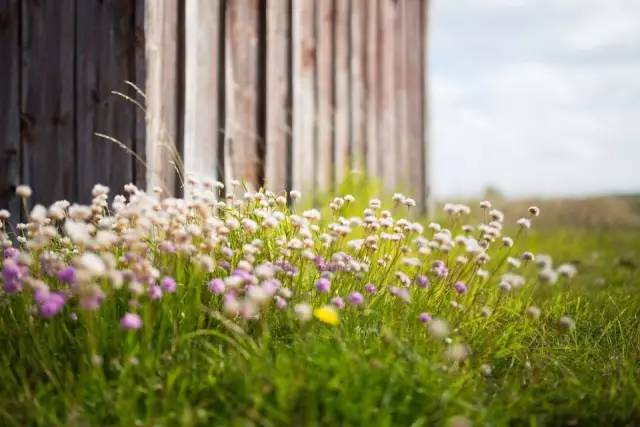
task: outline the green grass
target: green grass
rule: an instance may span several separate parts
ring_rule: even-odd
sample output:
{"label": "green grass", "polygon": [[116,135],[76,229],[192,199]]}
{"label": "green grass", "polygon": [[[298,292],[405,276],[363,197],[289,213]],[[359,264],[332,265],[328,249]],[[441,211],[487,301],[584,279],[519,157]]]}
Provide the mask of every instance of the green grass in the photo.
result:
{"label": "green grass", "polygon": [[[620,425],[640,423],[640,281],[639,276],[640,230],[597,230],[548,228],[529,232],[518,248],[552,255],[557,262],[575,262],[579,275],[550,287],[536,282],[534,266],[525,267],[528,282],[522,289],[500,297],[495,280],[459,299],[466,309],[456,310],[448,304],[454,297],[434,285],[429,294],[413,290],[410,305],[388,295],[368,299],[366,308],[349,308],[340,312],[340,324],[334,327],[318,321],[300,322],[290,309],[281,313],[269,305],[258,320],[242,320],[221,314],[220,299],[207,293],[202,284],[221,270],[209,274],[193,266],[188,257],[155,256],[156,263],[181,282],[178,292],[153,303],[144,301],[140,312],[146,324],[140,331],[122,331],[117,325],[130,297],[124,290],[110,291],[99,312],[79,312],[79,321],[69,320],[70,306],[49,322],[33,314],[29,294],[0,296],[0,425],[168,425],[358,425],[419,426],[444,425],[454,416],[463,416],[477,425]],[[417,317],[423,310],[448,320],[453,343],[464,343],[470,350],[470,356],[459,363],[444,356],[449,344],[430,336]],[[317,274],[301,260],[301,276],[291,283],[295,301],[309,300],[315,307],[328,301],[310,290]],[[333,291],[345,295],[366,282],[343,273],[333,279]],[[558,327],[558,319],[566,314],[576,321],[576,328],[567,332]],[[523,314],[531,302],[543,309],[537,321]],[[266,258],[273,257],[274,236],[260,232],[268,249]],[[232,233],[230,247],[240,247],[250,237]],[[367,277],[392,282],[380,269],[372,268]],[[396,247],[382,245],[372,259],[394,252]],[[485,305],[492,307],[491,317],[480,316],[479,309]],[[495,256],[487,269],[498,268],[500,256]],[[44,277],[35,266],[33,276]]]}

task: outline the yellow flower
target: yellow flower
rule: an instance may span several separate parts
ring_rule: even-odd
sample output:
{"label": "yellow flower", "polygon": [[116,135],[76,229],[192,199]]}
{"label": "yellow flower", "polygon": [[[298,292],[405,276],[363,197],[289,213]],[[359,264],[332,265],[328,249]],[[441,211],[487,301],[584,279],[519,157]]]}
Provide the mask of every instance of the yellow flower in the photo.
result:
{"label": "yellow flower", "polygon": [[333,307],[329,306],[323,306],[315,309],[313,313],[316,318],[321,321],[328,324],[332,325],[336,325],[339,323],[339,319],[337,311]]}

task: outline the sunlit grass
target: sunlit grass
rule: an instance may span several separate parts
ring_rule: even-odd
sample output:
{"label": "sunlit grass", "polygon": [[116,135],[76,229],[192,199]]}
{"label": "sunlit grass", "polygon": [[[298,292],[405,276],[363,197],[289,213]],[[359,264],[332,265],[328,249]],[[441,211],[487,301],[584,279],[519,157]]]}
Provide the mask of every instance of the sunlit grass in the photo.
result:
{"label": "sunlit grass", "polygon": [[[156,200],[128,186],[128,196],[107,207],[106,189],[97,187],[92,207],[70,207],[61,202],[48,209],[34,207],[29,225],[19,226],[19,251],[5,252],[0,313],[0,425],[425,425],[452,424],[601,425],[632,423],[640,418],[640,301],[637,263],[640,233],[636,230],[535,229],[536,216],[522,212],[533,224],[532,231],[488,208],[450,206],[436,223],[418,222],[409,200],[401,194],[377,207],[377,185],[353,176],[338,191],[342,198],[317,201],[322,212],[310,211],[312,201],[297,201],[287,207],[285,194],[247,192],[239,186],[228,191],[232,196],[223,200],[221,185],[202,183],[193,201]],[[64,296],[64,305],[47,299],[57,291]],[[552,254],[552,265],[539,254]],[[538,259],[526,262],[528,250]]]}

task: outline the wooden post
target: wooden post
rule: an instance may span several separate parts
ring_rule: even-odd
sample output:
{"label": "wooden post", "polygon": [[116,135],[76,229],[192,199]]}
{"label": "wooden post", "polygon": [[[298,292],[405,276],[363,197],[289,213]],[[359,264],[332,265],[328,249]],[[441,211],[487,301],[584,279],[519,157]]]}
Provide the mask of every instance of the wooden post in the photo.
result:
{"label": "wooden post", "polygon": [[148,188],[160,187],[169,195],[174,194],[175,184],[175,168],[181,164],[176,148],[176,140],[178,136],[178,58],[179,29],[178,14],[178,0],[147,0],[145,12],[147,75],[146,87],[147,103],[147,130],[146,153],[147,170],[146,179]]}
{"label": "wooden post", "polygon": [[378,111],[380,87],[379,77],[380,75],[380,55],[379,47],[381,43],[379,31],[379,12],[380,0],[372,0],[367,2],[367,34],[366,38],[367,60],[366,66],[367,92],[366,117],[366,170],[368,175],[372,177],[379,177],[380,168],[379,153],[378,149],[379,143],[379,132]]}
{"label": "wooden post", "polygon": [[315,163],[314,155],[315,137],[315,107],[316,87],[314,82],[315,78],[316,46],[314,31],[314,1],[303,1],[293,0],[292,5],[292,44],[293,66],[292,74],[293,90],[292,181],[292,188],[312,194],[314,189]]}
{"label": "wooden post", "polygon": [[396,132],[396,122],[395,109],[397,100],[395,99],[395,53],[395,5],[395,0],[381,0],[380,33],[380,42],[381,50],[379,54],[381,63],[380,76],[380,96],[377,111],[377,120],[379,124],[378,141],[378,154],[381,173],[380,177],[383,179],[384,189],[389,193],[397,188],[396,173],[398,154],[398,136]]}
{"label": "wooden post", "polygon": [[266,99],[266,141],[265,180],[266,187],[273,191],[279,192],[286,189],[288,184],[288,171],[290,166],[289,149],[291,131],[290,126],[290,89],[289,85],[290,27],[290,0],[270,0],[267,5],[267,39],[266,72],[267,76]]}
{"label": "wooden post", "polygon": [[316,173],[316,185],[315,192],[324,193],[330,189],[332,182],[334,132],[333,134],[334,84],[333,74],[334,58],[333,41],[334,7],[334,0],[324,0],[316,2],[316,29],[317,57],[316,61],[317,77],[317,120],[316,124],[317,134],[315,151]]}
{"label": "wooden post", "polygon": [[21,213],[20,200],[14,195],[15,187],[21,183],[20,168],[20,77],[19,32],[20,2],[16,0],[0,0],[0,16],[4,17],[4,22],[0,27],[0,50],[6,60],[0,70],[0,98],[3,103],[3,107],[0,111],[0,208],[7,208],[11,212],[13,223],[19,222]]}
{"label": "wooden post", "polygon": [[[185,75],[184,162],[186,175],[192,174],[198,179],[222,180],[218,168],[218,146],[220,127],[218,106],[219,92],[219,78],[221,71],[219,64],[220,28],[220,13],[221,5],[219,0],[186,0],[185,51]],[[191,192],[186,182],[185,194],[189,196]]]}
{"label": "wooden post", "polygon": [[423,207],[428,215],[434,215],[434,209],[431,188],[430,154],[429,149],[430,140],[429,131],[429,110],[428,99],[429,95],[428,74],[429,68],[428,59],[429,21],[429,0],[419,2],[422,8],[421,34],[422,46],[421,50],[422,66],[422,73],[423,97],[422,101],[423,111],[422,129],[423,133],[423,161],[422,166],[423,174],[422,178],[424,199]]}
{"label": "wooden post", "polygon": [[351,0],[350,35],[350,73],[351,95],[350,102],[351,128],[350,167],[357,170],[364,170],[366,163],[367,113],[367,62],[367,0]]}
{"label": "wooden post", "polygon": [[22,4],[22,69],[21,74],[22,88],[21,92],[22,142],[22,167],[23,179],[33,188],[33,198],[46,205],[60,199],[77,199],[76,182],[76,158],[74,134],[75,103],[74,98],[74,79],[69,76],[74,76],[74,41],[75,35],[74,4],[73,0],[62,0],[54,2],[41,2],[33,0],[24,0]]}
{"label": "wooden post", "polygon": [[349,168],[349,162],[351,131],[351,118],[350,114],[351,100],[350,52],[349,44],[350,40],[350,0],[337,0],[335,16],[335,70],[334,74],[335,78],[334,91],[335,107],[334,158],[334,181],[337,186],[343,181]]}
{"label": "wooden post", "polygon": [[258,0],[239,0],[227,2],[226,17],[226,63],[226,85],[225,164],[226,177],[240,180],[253,189],[257,189],[260,185],[258,169],[260,165],[258,154],[259,135],[257,111],[258,107],[258,42],[257,38],[258,22]]}

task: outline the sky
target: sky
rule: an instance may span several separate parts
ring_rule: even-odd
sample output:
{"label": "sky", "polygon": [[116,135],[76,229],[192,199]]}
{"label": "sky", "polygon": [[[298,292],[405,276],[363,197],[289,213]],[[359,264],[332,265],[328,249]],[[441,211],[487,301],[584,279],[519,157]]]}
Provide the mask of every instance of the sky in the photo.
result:
{"label": "sky", "polygon": [[640,0],[431,0],[430,23],[430,94],[431,177],[435,197],[481,195],[489,184],[509,196],[574,196],[598,194],[640,192]]}

